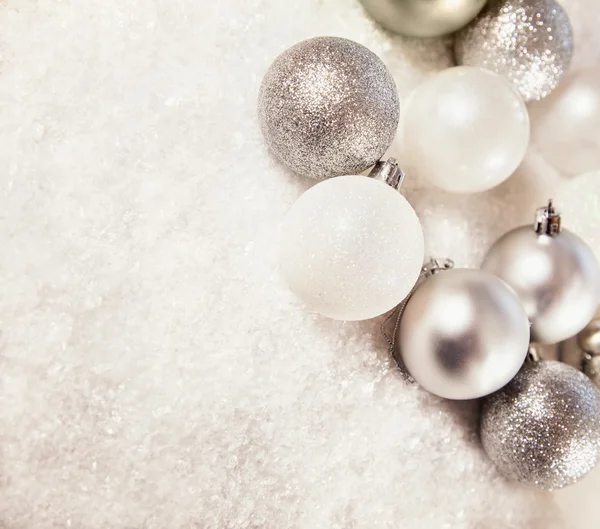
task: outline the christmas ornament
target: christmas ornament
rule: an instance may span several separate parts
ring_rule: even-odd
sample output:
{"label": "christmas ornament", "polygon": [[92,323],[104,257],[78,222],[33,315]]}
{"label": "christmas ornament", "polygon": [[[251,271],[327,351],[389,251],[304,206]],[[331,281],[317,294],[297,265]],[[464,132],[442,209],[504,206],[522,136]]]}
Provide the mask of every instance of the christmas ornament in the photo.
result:
{"label": "christmas ornament", "polygon": [[527,362],[513,380],[501,390],[484,399],[481,413],[480,430],[483,446],[489,457],[506,477],[542,489],[551,490],[575,483],[593,469],[600,460],[600,394],[589,378],[575,368],[556,361]]}
{"label": "christmas ornament", "polygon": [[583,352],[582,371],[600,388],[600,318],[596,318],[589,323],[577,336],[577,344]]}
{"label": "christmas ornament", "polygon": [[361,0],[366,9],[376,21],[388,29],[405,35],[417,37],[434,37],[451,33],[461,28],[471,21],[482,9],[487,0]]}
{"label": "christmas ornament", "polygon": [[319,37],[304,41],[291,47],[275,60],[265,75],[259,92],[258,109],[261,128],[268,145],[279,159],[297,173],[314,178],[324,178],[341,175],[358,174],[376,163],[388,148],[396,133],[399,117],[399,100],[394,80],[382,61],[373,53],[362,45],[346,39],[333,37]]}
{"label": "christmas ornament", "polygon": [[511,380],[519,370],[527,355],[529,344],[529,324],[526,313],[513,291],[503,281],[489,273],[472,269],[456,269],[437,273],[419,285],[406,303],[397,329],[396,342],[403,364],[416,382],[429,392],[448,399],[472,399],[481,397],[499,389]]}
{"label": "christmas ornament", "polygon": [[600,66],[595,66],[576,71],[567,75],[553,93],[543,100],[529,106],[532,129],[532,140],[545,158],[564,175],[572,176],[600,170]]}
{"label": "christmas ornament", "polygon": [[402,174],[394,160],[378,163],[371,178],[357,175],[343,176],[318,183],[302,195],[292,207],[283,225],[281,236],[280,263],[283,276],[292,291],[312,310],[334,319],[345,320],[363,320],[377,316],[393,308],[407,295],[417,280],[423,262],[424,252],[423,234],[416,213],[397,189],[402,180]]}
{"label": "christmas ornament", "polygon": [[600,170],[568,179],[563,179],[557,190],[557,195],[561,197],[561,211],[564,217],[570,219],[569,227],[586,241],[594,251],[596,259],[600,261]]}
{"label": "christmas ornament", "polygon": [[499,239],[488,252],[482,265],[483,269],[500,277],[514,289],[521,300],[532,324],[531,331],[533,341],[543,343],[556,343],[573,336],[583,329],[595,314],[600,298],[600,268],[591,248],[575,234],[561,228],[561,217],[550,202],[547,208],[539,208],[534,228],[523,226],[512,230]]}
{"label": "christmas ornament", "polygon": [[496,186],[508,178],[520,164],[525,154],[529,139],[529,122],[527,110],[517,91],[506,79],[480,68],[458,67],[443,71],[419,86],[411,96],[404,112],[401,127],[406,167],[446,191],[465,193],[484,191]]}
{"label": "christmas ornament", "polygon": [[573,38],[572,29],[567,15],[560,5],[553,0],[490,0],[486,7],[474,21],[457,34],[455,42],[455,53],[458,64],[483,67],[509,78],[518,89],[525,101],[537,100],[546,96],[555,88],[563,75],[568,69],[573,52]]}

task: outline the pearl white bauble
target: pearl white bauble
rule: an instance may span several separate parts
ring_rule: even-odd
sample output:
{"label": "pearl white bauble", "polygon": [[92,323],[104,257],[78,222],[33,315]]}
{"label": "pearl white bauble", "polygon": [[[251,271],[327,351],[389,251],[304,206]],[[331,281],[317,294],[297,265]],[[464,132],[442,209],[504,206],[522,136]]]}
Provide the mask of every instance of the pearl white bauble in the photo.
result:
{"label": "pearl white bauble", "polygon": [[422,230],[416,214],[404,197],[396,190],[383,182],[369,177],[350,175],[335,178],[321,182],[309,189],[294,203],[282,227],[280,253],[281,272],[291,290],[312,310],[334,319],[343,320],[363,320],[377,316],[393,308],[406,297],[416,282],[424,260],[424,242]]}
{"label": "pearl white bauble", "polygon": [[435,37],[451,33],[465,26],[479,13],[487,1],[484,0],[361,0],[367,10],[375,20],[385,27],[400,34],[417,37]]}
{"label": "pearl white bauble", "polygon": [[429,392],[445,398],[458,400],[479,398],[498,390],[510,381],[520,369],[527,355],[529,344],[529,325],[525,311],[512,289],[501,280],[489,273],[474,269],[456,269],[441,272],[425,280],[408,301],[397,332],[396,343],[405,366],[416,382]]}
{"label": "pearl white bauble", "polygon": [[596,66],[569,73],[550,96],[530,106],[530,112],[532,131],[532,141],[546,159],[564,175],[573,176],[587,172],[600,170],[600,67]]}
{"label": "pearl white bauble", "polygon": [[494,244],[485,257],[482,268],[506,281],[516,292],[524,306],[532,325],[531,329],[532,341],[551,344],[566,340],[581,331],[593,317],[600,301],[600,268],[592,250],[581,238],[565,229],[553,236],[537,233],[529,226],[522,226],[507,233]]}
{"label": "pearl white bauble", "polygon": [[493,188],[505,180],[517,169],[525,154],[529,139],[529,118],[524,102],[510,82],[502,77],[482,69],[473,67],[459,67],[446,70],[436,75],[418,87],[409,99],[401,122],[406,167],[446,191],[465,193],[479,192]]}

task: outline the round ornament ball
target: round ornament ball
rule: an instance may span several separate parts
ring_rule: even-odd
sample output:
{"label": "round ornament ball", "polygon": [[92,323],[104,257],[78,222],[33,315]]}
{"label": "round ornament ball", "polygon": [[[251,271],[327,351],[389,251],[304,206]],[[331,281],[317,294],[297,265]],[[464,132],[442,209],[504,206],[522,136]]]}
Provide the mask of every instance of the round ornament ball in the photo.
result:
{"label": "round ornament ball", "polygon": [[277,57],[264,76],[258,97],[258,113],[262,132],[270,148],[282,162],[300,175],[321,179],[341,175],[358,174],[376,163],[392,143],[399,122],[399,100],[394,79],[382,61],[364,46],[350,40],[334,37],[317,37],[296,44]]}
{"label": "round ornament ball", "polygon": [[555,235],[539,234],[529,226],[523,226],[506,233],[489,250],[482,265],[483,269],[500,277],[514,289],[523,304],[531,322],[531,337],[534,342],[550,344],[557,343],[572,337],[582,330],[594,316],[600,300],[600,268],[592,250],[581,238],[565,229]]}
{"label": "round ornament ball", "polygon": [[385,28],[404,35],[416,37],[434,37],[449,34],[465,26],[479,13],[487,1],[484,0],[361,0],[366,9],[373,18]]}
{"label": "round ornament ball", "polygon": [[574,71],[566,76],[554,92],[544,99],[531,105],[529,109],[532,129],[532,141],[544,157],[562,174],[570,177],[593,171],[600,171],[600,65]]}
{"label": "round ornament ball", "polygon": [[474,21],[456,35],[455,44],[455,54],[458,64],[482,67],[507,77],[517,88],[526,102],[540,99],[546,96],[555,88],[569,67],[573,53],[573,32],[568,16],[560,5],[554,0],[490,0],[486,7]]}
{"label": "round ornament ball", "polygon": [[349,175],[323,181],[312,187],[295,202],[284,222],[281,233],[280,264],[282,275],[290,288],[311,310],[336,320],[364,320],[380,315],[396,306],[408,295],[418,278],[424,258],[424,238],[417,215],[403,196],[394,188],[379,180],[363,176]]}
{"label": "round ornament ball", "polygon": [[396,340],[401,358],[406,368],[419,385],[433,394],[449,399],[475,399],[489,394],[504,386],[512,379],[522,366],[529,348],[529,325],[525,311],[513,291],[503,281],[488,273],[473,269],[456,269],[440,272],[425,280],[408,300],[398,328]]}
{"label": "round ornament ball", "polygon": [[404,112],[401,125],[403,146],[406,167],[418,175],[424,177],[436,186],[450,192],[465,193],[481,192],[492,188],[504,181],[517,169],[526,154],[529,138],[529,119],[526,107],[515,88],[504,78],[491,72],[476,67],[455,67],[437,74],[419,86],[410,97]]}
{"label": "round ornament ball", "polygon": [[500,472],[510,479],[547,490],[557,489],[575,483],[592,470],[600,460],[600,393],[589,378],[576,369],[564,363],[553,361],[527,362],[513,380],[501,390],[487,397],[483,402],[481,414],[480,431],[483,447]]}

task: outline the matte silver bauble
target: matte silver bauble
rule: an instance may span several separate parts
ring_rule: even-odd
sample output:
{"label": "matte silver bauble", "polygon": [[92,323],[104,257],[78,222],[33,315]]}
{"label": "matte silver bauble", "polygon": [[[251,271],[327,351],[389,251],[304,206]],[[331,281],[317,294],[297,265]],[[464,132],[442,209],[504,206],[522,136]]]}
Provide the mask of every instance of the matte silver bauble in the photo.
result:
{"label": "matte silver bauble", "polygon": [[549,94],[558,84],[561,78],[569,68],[573,52],[573,32],[567,15],[561,6],[554,0],[490,0],[487,6],[473,22],[457,34],[455,44],[455,53],[458,64],[482,67],[508,77],[517,87],[525,101],[539,100]]}
{"label": "matte silver bauble", "polygon": [[350,174],[358,174],[376,163],[392,143],[399,122],[399,100],[394,80],[387,68],[377,56],[362,45],[347,39],[332,37],[319,37],[304,41],[291,47],[276,59],[266,73],[261,86],[258,101],[258,114],[263,135],[275,155],[286,165],[299,174],[319,179]]}
{"label": "matte silver bauble", "polygon": [[487,1],[485,0],[361,0],[366,9],[375,20],[388,29],[401,34],[417,37],[434,37],[451,33],[465,26],[479,13]]}
{"label": "matte silver bauble", "polygon": [[423,281],[406,304],[398,329],[396,341],[402,361],[416,382],[429,392],[448,399],[472,399],[481,397],[499,389],[511,380],[521,367],[526,357],[529,344],[529,324],[524,310],[514,293],[504,282],[489,273],[472,269],[456,269],[441,272]]}
{"label": "matte silver bauble", "polygon": [[538,233],[529,226],[522,226],[507,233],[494,244],[487,254],[482,265],[483,269],[500,277],[514,289],[524,306],[532,325],[531,330],[532,341],[540,343],[557,343],[575,335],[584,328],[593,317],[600,301],[600,268],[591,248],[578,236],[564,229],[553,235]]}
{"label": "matte silver bauble", "polygon": [[526,362],[523,368],[509,384],[483,401],[480,426],[481,439],[485,450],[502,474],[511,479],[546,490],[556,489],[575,483],[593,469],[600,460],[600,393],[589,378],[575,368],[556,361]]}

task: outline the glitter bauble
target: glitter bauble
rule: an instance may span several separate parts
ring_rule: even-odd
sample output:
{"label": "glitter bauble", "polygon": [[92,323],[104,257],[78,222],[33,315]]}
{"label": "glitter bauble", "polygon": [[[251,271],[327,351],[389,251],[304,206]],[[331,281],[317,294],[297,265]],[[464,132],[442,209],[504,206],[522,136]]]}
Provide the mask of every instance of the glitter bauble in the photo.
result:
{"label": "glitter bauble", "polygon": [[532,141],[544,157],[548,161],[565,176],[574,176],[593,171],[600,171],[600,66],[593,66],[568,73],[552,94],[540,101],[530,105],[529,109],[531,121]]}
{"label": "glitter bauble", "polygon": [[473,22],[457,34],[455,42],[455,53],[458,64],[483,67],[509,78],[517,87],[525,101],[539,100],[549,94],[557,85],[563,75],[568,69],[573,53],[573,35],[568,16],[560,5],[554,0],[490,0],[487,6]]}
{"label": "glitter bauble", "polygon": [[480,68],[470,67],[458,67],[445,70],[435,75],[417,87],[409,99],[404,112],[401,125],[403,149],[403,162],[408,172],[427,179],[436,186],[450,192],[469,193],[485,191],[498,185],[509,177],[519,166],[527,149],[529,138],[529,120],[526,107],[515,88],[505,78]]}
{"label": "glitter bauble", "polygon": [[566,364],[554,361],[527,362],[513,380],[501,390],[484,399],[481,414],[480,432],[484,449],[503,475],[511,479],[543,489],[550,490],[559,488],[575,483],[593,469],[600,460],[600,393],[588,377],[576,369]]}
{"label": "glitter bauble", "polygon": [[270,148],[283,163],[299,174],[315,178],[324,178],[342,175],[357,174],[374,165],[389,147],[396,133],[399,117],[399,100],[394,80],[387,68],[377,56],[362,45],[347,39],[332,37],[319,37],[304,41],[291,47],[276,59],[265,74],[259,93],[258,110],[261,129]]}
{"label": "glitter bauble", "polygon": [[388,29],[401,34],[417,37],[434,37],[451,33],[463,27],[473,19],[481,10],[485,4],[486,0],[430,0],[425,2],[421,0],[360,0],[366,9],[375,20]]}
{"label": "glitter bauble", "polygon": [[281,272],[289,287],[311,310],[337,320],[363,320],[377,316],[391,309],[403,300],[417,281],[424,258],[424,241],[421,226],[413,209],[399,192],[381,181],[369,177],[352,175],[335,178],[318,183],[302,195],[292,207],[282,227],[280,249]]}
{"label": "glitter bauble", "polygon": [[529,345],[529,323],[523,307],[510,287],[493,275],[476,269],[455,269],[440,272],[424,281],[407,302],[396,336],[396,343],[404,365],[416,382],[429,392],[448,399],[472,399],[482,397],[502,387],[512,379],[522,366],[527,354]]}
{"label": "glitter bauble", "polygon": [[483,269],[496,275],[508,283],[515,291],[523,304],[531,322],[531,337],[534,342],[551,344],[566,340],[581,331],[594,316],[600,299],[600,267],[591,248],[581,238],[565,229],[555,235],[538,234],[531,226],[522,226],[507,233],[496,242],[488,252],[482,264]]}

